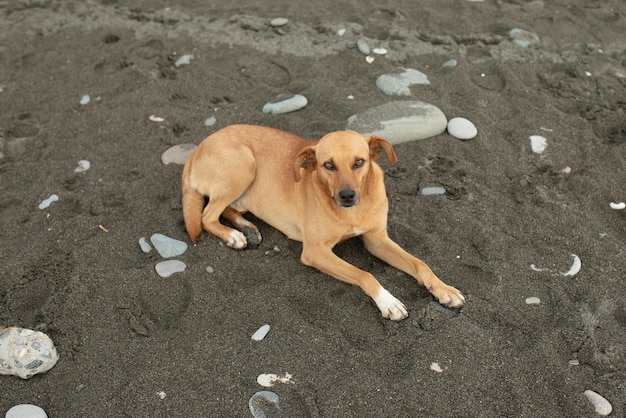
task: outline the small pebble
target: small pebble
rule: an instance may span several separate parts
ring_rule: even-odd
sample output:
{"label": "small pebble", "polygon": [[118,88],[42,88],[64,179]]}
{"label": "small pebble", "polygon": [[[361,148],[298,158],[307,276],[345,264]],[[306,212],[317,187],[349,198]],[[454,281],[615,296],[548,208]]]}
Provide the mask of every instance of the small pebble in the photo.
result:
{"label": "small pebble", "polygon": [[74,169],[74,172],[81,173],[79,172],[84,172],[88,170],[89,170],[90,166],[91,165],[89,161],[85,160],[81,160],[78,162],[78,166]]}
{"label": "small pebble", "polygon": [[197,145],[193,144],[179,144],[173,146],[169,148],[162,154],[161,159],[162,163],[166,165],[170,164],[174,164],[183,165],[185,164],[190,154],[196,149]]}
{"label": "small pebble", "polygon": [[430,82],[425,74],[415,69],[405,69],[403,73],[397,74],[388,74],[382,75],[376,80],[376,84],[386,95],[405,96],[409,96],[411,93],[409,86],[417,84],[421,84],[428,85]]}
{"label": "small pebble", "polygon": [[615,203],[617,202],[612,202],[608,205],[610,205],[611,209],[618,210],[622,210],[626,208],[626,204],[625,202],[621,202]]}
{"label": "small pebble", "polygon": [[343,36],[346,32],[346,29],[344,28],[342,28],[338,30],[337,33],[339,36]]}
{"label": "small pebble", "polygon": [[386,55],[388,52],[389,51],[385,48],[380,47],[379,48],[375,48],[371,51],[375,54],[380,55]]}
{"label": "small pebble", "polygon": [[39,204],[39,209],[43,210],[44,209],[48,208],[52,203],[57,201],[59,200],[59,196],[56,194],[52,194],[51,196],[44,200]]}
{"label": "small pebble", "polygon": [[441,66],[444,68],[453,68],[457,66],[458,64],[457,60],[453,59],[451,59],[447,61]]}
{"label": "small pebble", "polygon": [[291,112],[296,111],[305,107],[308,103],[307,97],[297,94],[281,94],[273,101],[266,103],[263,108],[263,113],[276,114],[282,114]]}
{"label": "small pebble", "polygon": [[441,373],[443,372],[443,370],[438,363],[434,362],[430,364],[430,369],[436,372]]}
{"label": "small pebble", "polygon": [[152,244],[163,258],[169,258],[181,255],[187,250],[188,246],[185,242],[168,237],[162,234],[154,234],[149,238]]}
{"label": "small pebble", "polygon": [[159,123],[164,121],[165,119],[161,117],[159,117],[155,115],[151,115],[150,117],[149,115],[149,120],[155,122]]}
{"label": "small pebble", "polygon": [[363,39],[359,39],[357,42],[357,48],[361,54],[366,55],[366,56],[370,54],[370,48],[366,41]]}
{"label": "small pebble", "polygon": [[570,268],[567,272],[561,273],[564,276],[574,277],[581,269],[582,265],[580,258],[575,254],[571,254],[571,255],[574,259]]}
{"label": "small pebble", "polygon": [[159,391],[158,393],[157,391],[157,396],[162,400],[166,398],[167,395],[165,391]]}
{"label": "small pebble", "polygon": [[262,374],[257,377],[257,383],[264,387],[272,387],[276,383],[281,383],[285,384],[294,383],[291,381],[292,375],[289,373],[284,373],[286,374],[282,377],[275,374],[269,373],[267,374]]}
{"label": "small pebble", "polygon": [[145,237],[141,237],[139,240],[139,244],[141,249],[144,253],[148,253],[153,249],[147,241]]}
{"label": "small pebble", "polygon": [[252,396],[249,400],[249,409],[254,418],[264,418],[277,417],[281,415],[280,399],[276,393],[269,391],[259,391]]}
{"label": "small pebble", "polygon": [[216,118],[213,116],[211,116],[204,121],[204,125],[208,127],[215,125],[216,121]]}
{"label": "small pebble", "polygon": [[279,18],[275,18],[270,21],[270,25],[273,27],[279,27],[284,26],[290,21],[286,18],[278,17]]}
{"label": "small pebble", "polygon": [[251,337],[252,340],[256,341],[260,341],[264,339],[269,332],[270,330],[270,325],[266,324],[262,326],[256,331],[255,331]]}
{"label": "small pebble", "polygon": [[192,59],[194,58],[192,54],[185,54],[176,60],[174,65],[177,67],[179,67],[183,65],[189,65]]}
{"label": "small pebble", "polygon": [[6,413],[5,418],[47,418],[48,416],[44,410],[38,406],[30,404],[22,404],[11,407]]}
{"label": "small pebble", "polygon": [[509,31],[509,35],[513,41],[513,42],[522,47],[527,47],[537,45],[540,43],[540,38],[534,33],[523,29],[515,28]]}
{"label": "small pebble", "polygon": [[590,390],[585,390],[584,394],[594,407],[596,413],[600,415],[605,416],[609,415],[612,411],[612,406],[609,401],[599,394],[594,391]]}
{"label": "small pebble", "polygon": [[541,303],[540,299],[537,297],[530,297],[525,299],[525,303],[529,305],[537,305]]}
{"label": "small pebble", "polygon": [[576,366],[580,365],[580,361],[577,359],[571,359],[573,360],[569,360],[568,363],[571,366]]}
{"label": "small pebble", "polygon": [[537,135],[532,135],[531,137],[530,135],[531,147],[532,151],[538,154],[540,154],[544,152],[547,147],[547,140],[545,137]]}
{"label": "small pebble", "polygon": [[166,278],[170,276],[175,273],[183,272],[186,268],[186,264],[184,262],[177,260],[167,260],[158,263],[155,267],[157,274],[161,277]]}
{"label": "small pebble", "polygon": [[375,60],[375,58],[371,56],[366,56],[365,59],[368,64],[370,64],[374,62]]}
{"label": "small pebble", "polygon": [[457,117],[450,119],[447,125],[447,129],[450,134],[457,139],[466,140],[474,138],[478,133],[477,129],[473,123],[467,119],[460,117]]}
{"label": "small pebble", "polygon": [[91,99],[89,95],[83,95],[80,100],[80,104],[84,106],[85,105],[87,105],[90,101]]}
{"label": "small pebble", "polygon": [[431,187],[425,187],[421,189],[420,193],[425,196],[436,195],[442,195],[446,193],[446,189],[442,187],[438,186],[433,186]]}
{"label": "small pebble", "polygon": [[211,266],[207,266],[205,270],[208,271],[206,272],[210,274],[214,273],[214,268]]}

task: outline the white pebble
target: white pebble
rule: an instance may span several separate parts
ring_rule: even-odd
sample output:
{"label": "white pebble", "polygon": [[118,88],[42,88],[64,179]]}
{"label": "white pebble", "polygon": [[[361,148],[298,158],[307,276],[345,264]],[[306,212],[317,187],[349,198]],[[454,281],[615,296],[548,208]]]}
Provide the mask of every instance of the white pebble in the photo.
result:
{"label": "white pebble", "polygon": [[162,234],[154,234],[149,238],[152,244],[163,258],[169,258],[181,255],[187,250],[188,246],[185,242],[168,237]]}
{"label": "white pebble", "polygon": [[269,391],[259,391],[252,396],[249,400],[249,408],[251,413],[254,418],[259,418],[276,417],[281,415],[280,399],[276,393]]}
{"label": "white pebble", "polygon": [[84,106],[85,105],[87,105],[90,101],[91,100],[89,95],[83,95],[80,100],[80,104]]}
{"label": "white pebble", "polygon": [[48,416],[44,410],[38,406],[30,404],[22,404],[11,407],[6,413],[5,418],[47,418]]}
{"label": "white pebble", "polygon": [[537,135],[532,135],[531,137],[530,135],[531,147],[532,151],[538,154],[540,154],[544,152],[547,147],[547,140],[545,137]]}
{"label": "white pebble", "polygon": [[44,209],[48,208],[52,203],[57,201],[59,200],[59,196],[55,194],[52,194],[51,196],[44,200],[39,204],[39,209],[43,210]]}
{"label": "white pebble", "polygon": [[90,166],[91,165],[89,161],[85,160],[81,160],[78,162],[78,166],[74,169],[74,172],[81,173],[79,172],[84,172],[88,170],[89,170]]}
{"label": "white pebble", "polygon": [[204,121],[204,125],[208,127],[211,126],[215,125],[216,121],[216,118],[213,116],[211,116]]}
{"label": "white pebble", "polygon": [[385,48],[380,47],[379,48],[375,48],[371,51],[375,54],[380,55],[386,55],[388,52],[389,51]]}
{"label": "white pebble", "polygon": [[275,18],[270,21],[270,25],[273,27],[280,27],[285,25],[290,21],[286,18],[278,17],[279,18]]}
{"label": "white pebble", "polygon": [[442,373],[443,371],[443,370],[438,363],[434,362],[430,364],[430,369],[438,373]]}
{"label": "white pebble", "polygon": [[591,390],[587,390],[583,393],[588,399],[594,407],[596,413],[600,415],[605,416],[609,415],[612,411],[612,406],[609,401],[599,394]]}
{"label": "white pebble", "polygon": [[162,400],[166,398],[167,395],[165,391],[159,391],[161,392],[157,392],[157,396]]}
{"label": "white pebble", "polygon": [[51,339],[45,334],[41,332],[17,327],[10,327],[0,331],[0,375],[11,375],[18,376],[23,379],[28,379],[36,374],[45,372],[51,369],[57,362],[59,358],[57,351]]}
{"label": "white pebble", "polygon": [[450,120],[447,125],[447,129],[450,134],[457,139],[466,140],[474,138],[478,132],[476,126],[472,122],[467,119],[460,117],[455,117]]}
{"label": "white pebble", "polygon": [[375,60],[375,58],[371,56],[366,56],[365,59],[368,64],[370,64],[374,62]]}
{"label": "white pebble", "polygon": [[190,154],[196,149],[197,145],[193,144],[179,144],[173,146],[169,148],[162,154],[161,159],[162,163],[166,165],[171,164],[175,164],[184,165],[186,162]]}
{"label": "white pebble", "polygon": [[537,305],[541,303],[540,299],[537,297],[530,297],[525,299],[526,304],[531,305]]}
{"label": "white pebble", "polygon": [[139,240],[139,244],[141,249],[144,253],[148,253],[153,249],[147,241],[145,237],[141,237]]}
{"label": "white pebble", "polygon": [[289,373],[284,373],[286,374],[282,377],[275,374],[267,373],[269,374],[262,374],[257,377],[257,383],[264,387],[270,387],[277,383],[284,383],[282,384],[294,383],[291,381],[292,375]]}
{"label": "white pebble", "polygon": [[339,36],[343,36],[346,32],[346,29],[344,28],[342,28],[338,30],[337,33]]}
{"label": "white pebble", "polygon": [[183,55],[179,58],[176,61],[174,65],[177,67],[179,67],[183,65],[188,65],[194,57],[192,54],[186,54],[184,55]]}
{"label": "white pebble", "polygon": [[270,330],[270,325],[266,324],[262,326],[255,332],[253,334],[250,338],[255,341],[260,341],[264,339],[269,332]]}
{"label": "white pebble", "polygon": [[206,272],[210,274],[214,273],[214,268],[211,266],[207,266],[205,270],[208,271]]}
{"label": "white pebble", "polygon": [[433,186],[431,187],[425,187],[421,189],[420,193],[425,196],[434,195],[442,195],[446,193],[446,189],[442,187],[437,186]]}
{"label": "white pebble", "polygon": [[304,108],[308,104],[308,100],[305,96],[297,94],[282,94],[277,96],[275,100],[271,102],[266,103],[263,108],[263,113],[276,114],[282,114],[292,112]]}
{"label": "white pebble", "polygon": [[155,115],[151,115],[150,117],[149,115],[149,120],[155,122],[159,123],[164,121],[165,119],[161,117],[159,117]]}
{"label": "white pebble", "polygon": [[581,262],[580,258],[576,255],[575,254],[571,254],[571,255],[574,259],[572,264],[570,268],[567,272],[563,273],[561,273],[562,275],[567,276],[573,277],[574,276],[580,271],[581,267]]}
{"label": "white pebble", "polygon": [[453,59],[451,59],[447,61],[441,66],[444,68],[453,68],[457,66],[458,64],[457,60]]}
{"label": "white pebble", "polygon": [[611,208],[615,210],[622,210],[626,208],[626,203],[624,202],[614,203],[616,202],[611,202],[610,205]]}
{"label": "white pebble", "polygon": [[177,260],[167,260],[158,263],[155,267],[155,269],[158,275],[164,278],[168,277],[175,273],[183,272],[186,268],[186,264],[184,262]]}
{"label": "white pebble", "polygon": [[366,41],[363,39],[359,39],[357,42],[357,48],[361,54],[366,55],[366,56],[370,54],[370,48]]}
{"label": "white pebble", "polygon": [[542,268],[537,267],[535,264],[530,264],[530,268],[534,271],[539,272],[547,270],[548,269]]}
{"label": "white pebble", "polygon": [[385,74],[378,77],[375,84],[387,95],[406,96],[412,95],[409,86],[416,84],[429,85],[430,83],[426,74],[414,69],[404,69],[404,72],[399,74]]}

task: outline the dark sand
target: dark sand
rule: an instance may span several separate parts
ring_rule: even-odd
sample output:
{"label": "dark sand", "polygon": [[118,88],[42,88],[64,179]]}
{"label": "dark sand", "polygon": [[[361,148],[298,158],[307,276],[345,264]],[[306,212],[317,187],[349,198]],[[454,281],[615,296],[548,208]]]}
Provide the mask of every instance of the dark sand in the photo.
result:
{"label": "dark sand", "polygon": [[[284,417],[596,417],[583,392],[591,388],[612,402],[614,417],[626,415],[626,228],[626,211],[611,210],[608,203],[626,201],[626,3],[622,1],[386,1],[310,2],[302,5],[290,0],[216,2],[0,0],[0,325],[44,330],[54,340],[61,357],[54,369],[25,381],[13,376],[0,376],[0,415],[19,402],[38,404],[52,417],[246,417],[259,373],[292,374],[292,384],[276,384]],[[396,323],[383,319],[372,301],[360,291],[299,263],[301,246],[259,221],[264,241],[258,249],[236,252],[206,234],[179,259],[188,265],[186,272],[162,279],[153,270],[161,256],[141,252],[137,239],[157,232],[186,241],[180,203],[180,165],[162,165],[160,155],[173,144],[196,143],[218,128],[235,123],[263,124],[313,138],[345,127],[348,116],[398,98],[384,95],[374,84],[377,76],[412,67],[427,74],[432,85],[412,87],[411,99],[435,104],[449,117],[464,116],[476,123],[480,134],[471,141],[459,141],[447,134],[397,147],[398,165],[383,164],[390,200],[389,235],[468,296],[464,309],[446,312],[414,280],[366,254],[358,238],[338,246],[336,253],[373,274],[410,309],[409,319]],[[305,109],[285,115],[263,115],[262,105],[281,93],[301,93],[310,99]],[[526,49],[513,44],[506,34],[515,26],[537,33],[541,43]],[[369,65],[353,45],[361,37],[390,51]],[[531,152],[529,135],[545,135],[549,146],[542,155]],[[251,342],[250,335],[265,322],[273,326],[265,341]],[[444,185],[446,196],[420,196],[420,187]],[[574,278],[561,275],[572,265],[573,253],[582,259],[582,269]],[[269,20],[282,15],[291,21],[282,31],[268,27]],[[195,56],[189,65],[176,68],[172,63],[184,53]],[[82,158],[91,161],[91,169],[81,175],[73,171]],[[54,192],[61,197],[45,211],[38,204]],[[456,69],[440,68],[450,58],[459,60]],[[524,303],[531,295],[542,299],[538,307]],[[217,117],[214,128],[202,125],[209,116]],[[78,104],[84,93],[92,96],[89,105]],[[161,124],[149,120],[150,114],[165,118]],[[429,369],[436,362],[444,371]]]}

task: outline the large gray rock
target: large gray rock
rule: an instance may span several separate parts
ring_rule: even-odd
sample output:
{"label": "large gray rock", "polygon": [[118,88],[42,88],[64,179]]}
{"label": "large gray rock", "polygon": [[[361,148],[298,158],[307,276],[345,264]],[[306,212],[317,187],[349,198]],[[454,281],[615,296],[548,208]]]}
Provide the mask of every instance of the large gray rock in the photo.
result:
{"label": "large gray rock", "polygon": [[423,139],[438,135],[445,131],[447,124],[447,119],[443,112],[435,106],[419,101],[393,101],[367,110],[359,114],[349,117],[346,129],[356,131],[366,136],[375,135],[382,137],[395,144]]}

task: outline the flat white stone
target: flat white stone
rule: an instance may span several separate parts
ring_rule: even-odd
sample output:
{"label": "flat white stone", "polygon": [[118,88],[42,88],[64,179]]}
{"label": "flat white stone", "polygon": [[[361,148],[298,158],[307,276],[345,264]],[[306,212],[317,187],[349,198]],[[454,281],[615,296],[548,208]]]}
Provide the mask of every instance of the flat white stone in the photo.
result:
{"label": "flat white stone", "polygon": [[445,131],[447,124],[447,118],[441,110],[430,104],[419,101],[393,101],[367,110],[359,114],[351,116],[348,120],[346,129],[356,131],[366,136],[375,135],[385,138],[393,144],[397,144],[427,138],[438,135]]}
{"label": "flat white stone", "polygon": [[277,96],[275,100],[271,102],[266,103],[263,108],[263,113],[276,114],[282,114],[291,112],[296,111],[305,107],[308,103],[307,97],[297,94],[282,94]]}
{"label": "flat white stone", "polygon": [[13,375],[18,376],[23,379],[28,379],[36,374],[45,372],[51,369],[57,362],[59,357],[55,347],[51,339],[45,334],[41,332],[17,327],[10,327],[0,331],[0,375]]}
{"label": "flat white stone", "polygon": [[215,116],[211,116],[204,121],[204,125],[208,127],[215,125],[216,121],[216,120]]}
{"label": "flat white stone", "polygon": [[514,28],[509,31],[509,35],[515,44],[523,47],[527,47],[537,45],[540,43],[540,38],[535,33],[522,29],[518,28]]}
{"label": "flat white stone", "polygon": [[537,305],[541,303],[540,299],[537,297],[529,297],[525,299],[525,303],[529,305]]}
{"label": "flat white stone", "polygon": [[444,68],[453,68],[457,66],[458,64],[457,60],[453,59],[451,59],[447,61],[441,66]]}
{"label": "flat white stone", "polygon": [[144,253],[148,253],[153,249],[147,241],[145,237],[141,237],[139,240],[139,244],[141,249]]}
{"label": "flat white stone", "polygon": [[478,133],[477,129],[473,123],[467,119],[460,117],[457,117],[450,119],[447,125],[447,129],[450,134],[457,139],[466,140],[474,138]]}
{"label": "flat white stone", "polygon": [[438,186],[432,186],[430,187],[425,187],[421,189],[420,193],[425,196],[434,195],[442,195],[446,193],[446,189],[442,187]]}
{"label": "flat white stone", "polygon": [[159,253],[163,258],[169,258],[177,256],[183,254],[187,250],[188,246],[185,242],[168,237],[162,234],[155,234],[150,237],[150,240]]}
{"label": "flat white stone", "polygon": [[279,18],[275,18],[270,21],[270,25],[273,27],[280,27],[286,25],[289,21],[289,19],[281,17],[277,17]]}
{"label": "flat white stone", "polygon": [[81,160],[78,162],[78,166],[74,169],[74,172],[81,173],[79,172],[84,172],[88,170],[89,170],[90,166],[91,165],[89,161],[85,160]]}
{"label": "flat white stone", "polygon": [[91,99],[89,95],[83,95],[80,100],[80,104],[84,106],[85,105],[87,105],[90,101]]}
{"label": "flat white stone", "polygon": [[5,418],[47,418],[48,416],[44,410],[40,407],[35,405],[29,404],[21,404],[11,407],[6,413]]}
{"label": "flat white stone", "polygon": [[184,54],[186,55],[182,55],[181,57],[177,59],[174,65],[177,67],[179,67],[183,65],[189,65],[191,61],[194,57],[192,54]]}
{"label": "flat white stone", "polygon": [[198,146],[194,144],[179,144],[173,146],[169,148],[162,154],[161,159],[162,163],[166,165],[171,164],[175,164],[184,165],[186,162],[189,156]]}
{"label": "flat white stone", "polygon": [[48,208],[52,203],[57,201],[59,200],[59,196],[56,194],[52,194],[51,196],[41,202],[38,207],[42,210]]}
{"label": "flat white stone", "polygon": [[609,206],[610,204],[611,209],[618,210],[622,210],[626,208],[626,203],[624,202],[610,202]]}
{"label": "flat white stone", "polygon": [[186,265],[184,262],[177,260],[166,260],[158,263],[155,267],[156,272],[160,276],[164,278],[168,277],[176,273],[182,272],[186,269]]}
{"label": "flat white stone", "polygon": [[369,46],[367,42],[363,39],[359,39],[357,42],[357,48],[361,54],[366,55],[366,56],[370,54],[371,51]]}
{"label": "flat white stone", "polygon": [[415,69],[405,69],[403,73],[395,74],[388,74],[382,75],[377,79],[376,84],[386,95],[407,96],[412,95],[409,86],[417,84],[431,84],[425,74]]}
{"label": "flat white stone", "polygon": [[256,341],[260,341],[264,339],[269,332],[270,330],[270,325],[266,324],[262,326],[251,336],[252,340]]}
{"label": "flat white stone", "polygon": [[537,135],[533,135],[529,137],[531,142],[531,147],[532,151],[538,154],[540,154],[544,152],[547,147],[547,140],[545,137]]}

